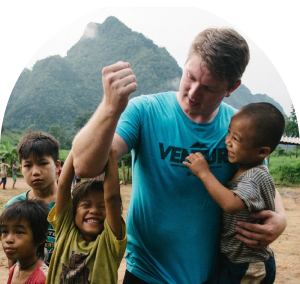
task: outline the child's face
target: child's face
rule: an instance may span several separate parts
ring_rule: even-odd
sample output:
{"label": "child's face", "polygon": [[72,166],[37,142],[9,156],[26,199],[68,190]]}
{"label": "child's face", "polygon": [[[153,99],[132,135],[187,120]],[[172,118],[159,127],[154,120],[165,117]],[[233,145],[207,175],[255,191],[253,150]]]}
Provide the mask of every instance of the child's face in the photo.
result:
{"label": "child's face", "polygon": [[248,167],[250,168],[260,163],[262,157],[258,157],[261,147],[257,147],[253,145],[254,133],[249,120],[241,115],[233,116],[229,127],[227,136],[225,142],[227,147],[228,153],[228,158],[231,163],[237,163],[241,166]]}
{"label": "child's face", "polygon": [[8,259],[13,260],[18,260],[21,262],[28,261],[32,258],[36,258],[37,253],[38,245],[34,244],[33,237],[33,233],[28,221],[26,220],[16,221],[10,220],[12,221],[6,221],[2,222],[1,227],[2,235],[1,233],[1,238],[3,249]]}
{"label": "child's face", "polygon": [[94,241],[97,237],[104,229],[104,221],[106,217],[106,212],[105,205],[104,196],[103,192],[99,191],[92,191],[78,203],[75,218],[75,223],[84,239],[86,242]]}
{"label": "child's face", "polygon": [[31,154],[27,159],[22,159],[21,164],[21,170],[26,182],[32,189],[37,190],[42,190],[52,186],[56,181],[56,176],[55,178],[57,168],[60,162],[54,163],[52,156],[44,156],[40,158],[33,157]]}

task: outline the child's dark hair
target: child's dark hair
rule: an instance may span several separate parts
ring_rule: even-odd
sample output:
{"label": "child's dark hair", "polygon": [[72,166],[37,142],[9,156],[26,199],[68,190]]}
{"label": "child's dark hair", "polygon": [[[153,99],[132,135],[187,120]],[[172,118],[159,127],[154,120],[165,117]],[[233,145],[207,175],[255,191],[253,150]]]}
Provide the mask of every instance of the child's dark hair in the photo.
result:
{"label": "child's dark hair", "polygon": [[[48,228],[49,222],[48,224],[47,218],[49,213],[49,209],[47,204],[43,201],[38,199],[34,199],[30,200],[20,200],[15,202],[10,205],[4,210],[0,216],[0,220],[1,224],[4,224],[9,221],[15,220],[19,221],[26,220],[28,221],[33,233],[33,241],[36,245],[40,244],[38,247],[37,253],[38,257],[43,258],[44,256],[44,244],[46,240]],[[2,230],[2,225],[1,226],[1,232]]]}
{"label": "child's dark hair", "polygon": [[5,158],[2,158],[1,161],[4,162],[5,162]]}
{"label": "child's dark hair", "polygon": [[243,106],[237,113],[248,117],[251,121],[252,126],[255,131],[255,138],[254,144],[257,146],[265,146],[270,147],[270,154],[274,151],[276,147],[279,143],[285,128],[285,122],[283,114],[273,105],[269,103],[263,102],[253,103]]}
{"label": "child's dark hair", "polygon": [[26,159],[32,154],[36,158],[40,158],[46,155],[51,156],[55,163],[59,158],[59,144],[57,140],[52,136],[46,133],[42,132],[30,132],[22,138],[20,142],[17,147],[17,152],[20,163],[22,159]]}
{"label": "child's dark hair", "polygon": [[[88,180],[88,181],[77,183],[72,192],[73,202],[73,216],[75,217],[78,205],[79,202],[91,192],[95,191],[99,191],[104,193],[103,184],[103,182],[97,179]],[[120,197],[120,208],[122,214],[123,209],[122,200]]]}

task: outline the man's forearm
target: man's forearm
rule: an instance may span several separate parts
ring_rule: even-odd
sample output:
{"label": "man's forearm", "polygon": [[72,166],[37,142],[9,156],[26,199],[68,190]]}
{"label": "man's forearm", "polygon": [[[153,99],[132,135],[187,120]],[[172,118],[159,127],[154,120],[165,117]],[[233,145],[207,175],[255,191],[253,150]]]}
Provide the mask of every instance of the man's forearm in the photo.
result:
{"label": "man's forearm", "polygon": [[103,100],[92,117],[83,129],[78,133],[73,142],[73,153],[75,174],[81,177],[92,177],[100,174],[106,164],[114,135],[117,124],[121,114],[127,106],[129,99],[129,95],[136,90],[137,86],[135,76],[134,76],[129,63],[119,61],[112,65],[103,68],[102,73],[102,78],[104,94]]}
{"label": "man's forearm", "polygon": [[237,238],[243,242],[248,246],[254,248],[259,248],[266,247],[280,236],[284,230],[287,224],[285,212],[281,197],[276,189],[275,202],[276,213],[272,211],[268,210],[264,210],[253,214],[249,217],[259,220],[264,220],[263,224],[242,222],[238,222],[236,229],[238,233]]}
{"label": "man's forearm", "polygon": [[72,145],[74,160],[74,167],[76,175],[80,177],[93,177],[98,175],[102,172],[104,167],[106,164],[117,124],[120,115],[117,115],[108,108],[103,101],[102,102],[97,109],[94,114],[88,122],[75,137]]}
{"label": "man's forearm", "polygon": [[282,232],[285,228],[287,223],[285,210],[284,208],[282,199],[277,189],[276,188],[275,203],[275,209],[276,213],[278,213],[282,218],[282,224],[283,228]]}

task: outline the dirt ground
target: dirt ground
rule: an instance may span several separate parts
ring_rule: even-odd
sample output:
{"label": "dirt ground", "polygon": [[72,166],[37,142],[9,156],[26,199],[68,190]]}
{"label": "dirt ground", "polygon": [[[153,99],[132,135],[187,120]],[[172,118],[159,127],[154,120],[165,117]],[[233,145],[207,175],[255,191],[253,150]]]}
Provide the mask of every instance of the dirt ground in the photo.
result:
{"label": "dirt ground", "polygon": [[[281,193],[287,216],[288,224],[286,229],[283,233],[271,246],[275,254],[277,269],[276,284],[300,284],[300,188],[296,189],[288,188],[283,188],[278,190]],[[12,189],[12,179],[8,177],[7,190],[2,190],[2,186],[0,189],[0,212],[2,212],[4,204],[13,197],[26,191],[29,189],[23,178],[18,178],[16,185],[17,189]],[[7,283],[8,274],[7,261],[6,257],[0,245],[0,284],[4,284]],[[121,185],[121,191],[124,207],[123,213],[124,219],[127,213],[127,210],[131,193],[131,185]],[[122,283],[125,270],[125,261],[123,258],[119,271],[118,284]]]}

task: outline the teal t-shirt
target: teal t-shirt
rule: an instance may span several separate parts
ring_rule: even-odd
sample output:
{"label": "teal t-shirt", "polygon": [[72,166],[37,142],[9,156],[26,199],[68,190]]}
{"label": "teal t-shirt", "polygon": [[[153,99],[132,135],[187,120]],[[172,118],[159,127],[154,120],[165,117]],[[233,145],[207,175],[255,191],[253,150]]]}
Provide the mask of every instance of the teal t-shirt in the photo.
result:
{"label": "teal t-shirt", "polygon": [[[51,224],[49,223],[46,241],[45,244],[44,254],[44,258],[43,260],[46,265],[49,266],[52,254],[54,249],[55,239],[55,231]],[[27,200],[27,196],[29,191],[27,191],[27,192],[14,197],[10,200],[8,201],[4,207],[5,210],[9,205],[10,205],[15,202],[21,200]],[[55,204],[55,202],[50,202],[52,203],[48,203],[49,208],[50,212],[51,210]]]}
{"label": "teal t-shirt", "polygon": [[199,284],[209,279],[212,275],[218,251],[221,209],[210,196],[200,180],[186,167],[181,162],[192,152],[201,152],[208,161],[211,171],[222,184],[226,183],[236,170],[236,166],[228,162],[227,152],[225,141],[231,117],[237,111],[223,102],[220,106],[219,112],[210,123],[196,123],[190,120],[181,109],[177,101],[175,91],[153,95],[141,96],[131,99],[120,119],[116,131],[125,141],[132,152],[133,172],[132,193],[127,218],[128,241],[126,253],[127,269],[136,276],[149,283],[188,283]]}

